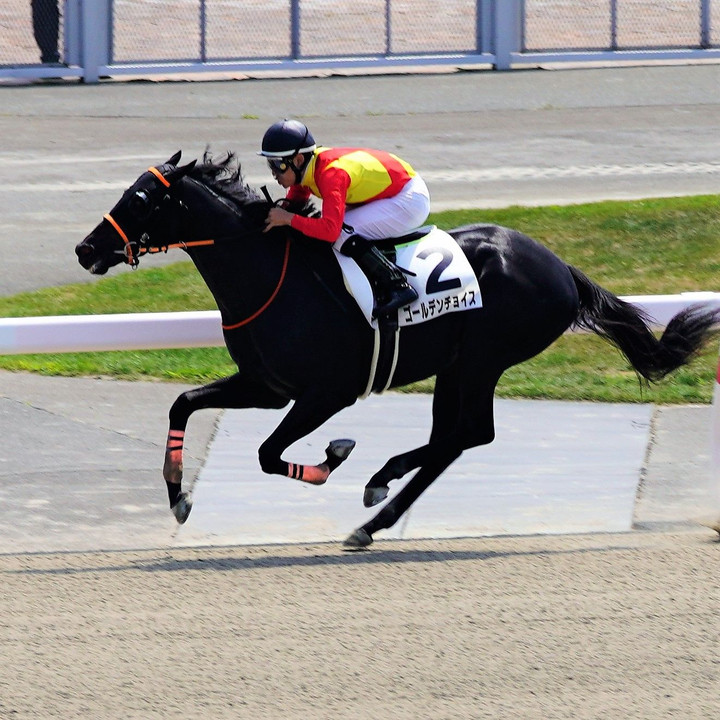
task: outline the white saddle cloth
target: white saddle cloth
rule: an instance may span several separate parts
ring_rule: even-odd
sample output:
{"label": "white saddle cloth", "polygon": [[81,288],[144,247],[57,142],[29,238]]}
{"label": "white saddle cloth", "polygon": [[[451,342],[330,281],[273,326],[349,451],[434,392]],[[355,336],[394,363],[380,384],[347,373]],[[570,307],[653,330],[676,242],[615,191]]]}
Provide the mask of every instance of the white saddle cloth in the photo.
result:
{"label": "white saddle cloth", "polygon": [[[396,265],[408,272],[408,283],[418,292],[418,299],[410,305],[400,308],[398,315],[399,327],[416,325],[448,313],[482,308],[482,301],[478,281],[466,256],[455,240],[450,235],[434,226],[419,228],[419,232],[428,231],[422,237],[396,246]],[[372,320],[373,296],[369,281],[355,261],[335,250],[335,255],[342,269],[347,289],[356,300],[368,322],[373,328],[377,328],[377,320]]]}

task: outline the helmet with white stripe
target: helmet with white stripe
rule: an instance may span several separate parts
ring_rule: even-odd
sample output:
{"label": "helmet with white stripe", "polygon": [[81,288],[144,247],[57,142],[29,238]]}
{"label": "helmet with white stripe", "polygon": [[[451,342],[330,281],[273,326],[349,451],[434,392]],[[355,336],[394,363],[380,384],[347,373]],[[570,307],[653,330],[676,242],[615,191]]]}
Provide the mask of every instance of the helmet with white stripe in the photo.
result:
{"label": "helmet with white stripe", "polygon": [[316,142],[308,129],[301,121],[285,119],[273,124],[266,132],[262,141],[262,149],[257,154],[267,157],[290,158],[297,154],[312,153],[316,148]]}

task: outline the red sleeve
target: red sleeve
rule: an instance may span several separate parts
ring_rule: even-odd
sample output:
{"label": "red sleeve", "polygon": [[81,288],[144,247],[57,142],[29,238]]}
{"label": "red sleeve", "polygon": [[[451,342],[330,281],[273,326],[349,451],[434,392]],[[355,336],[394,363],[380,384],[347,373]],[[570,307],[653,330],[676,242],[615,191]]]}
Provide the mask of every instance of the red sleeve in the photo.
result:
{"label": "red sleeve", "polygon": [[301,185],[290,185],[286,194],[286,199],[292,202],[304,203],[308,201],[311,195],[310,189]]}
{"label": "red sleeve", "polygon": [[294,215],[291,223],[292,227],[310,237],[330,242],[337,240],[341,232],[345,213],[347,193],[350,182],[350,178],[347,172],[338,168],[327,168],[315,179],[322,198],[322,210],[320,218],[311,218]]}

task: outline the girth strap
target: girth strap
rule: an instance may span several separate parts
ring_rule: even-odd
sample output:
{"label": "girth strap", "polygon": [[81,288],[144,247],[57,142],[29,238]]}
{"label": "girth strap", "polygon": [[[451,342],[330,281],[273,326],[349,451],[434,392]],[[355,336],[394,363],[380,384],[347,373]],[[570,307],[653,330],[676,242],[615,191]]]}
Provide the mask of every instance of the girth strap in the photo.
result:
{"label": "girth strap", "polygon": [[390,386],[394,377],[399,355],[399,348],[400,330],[397,323],[384,319],[379,321],[375,334],[373,353],[367,386],[361,398],[365,398],[372,392],[380,394],[386,391]]}

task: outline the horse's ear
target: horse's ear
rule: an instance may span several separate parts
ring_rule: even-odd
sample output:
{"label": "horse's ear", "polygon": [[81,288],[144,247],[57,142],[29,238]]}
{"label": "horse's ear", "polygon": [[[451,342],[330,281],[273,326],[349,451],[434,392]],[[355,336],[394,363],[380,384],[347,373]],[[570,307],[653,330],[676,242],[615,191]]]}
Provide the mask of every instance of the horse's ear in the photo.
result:
{"label": "horse's ear", "polygon": [[189,173],[195,166],[198,160],[194,160],[189,163],[181,167],[176,168],[165,175],[166,180],[171,184],[173,184],[178,181]]}
{"label": "horse's ear", "polygon": [[182,150],[178,150],[165,164],[166,164],[174,166],[177,166],[182,154]]}

